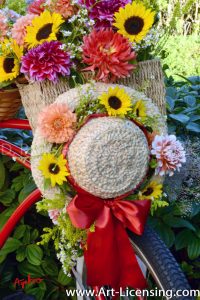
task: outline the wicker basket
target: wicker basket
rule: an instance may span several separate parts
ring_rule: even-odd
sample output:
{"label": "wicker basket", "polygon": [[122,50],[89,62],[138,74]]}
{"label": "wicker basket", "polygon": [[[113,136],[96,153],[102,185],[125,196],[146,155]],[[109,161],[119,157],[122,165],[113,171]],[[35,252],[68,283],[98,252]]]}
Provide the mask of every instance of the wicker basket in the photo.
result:
{"label": "wicker basket", "polygon": [[7,90],[0,91],[0,121],[4,121],[12,118],[15,116],[19,109],[22,104],[21,101],[21,97],[18,89],[16,87],[15,89]]}
{"label": "wicker basket", "polygon": [[[118,81],[118,83],[137,89],[144,92],[148,97],[152,99],[159,108],[162,114],[166,115],[165,102],[165,90],[162,70],[161,65],[159,60],[152,60],[150,61],[141,62],[137,65],[139,65],[138,70],[133,73],[129,78],[123,79]],[[57,84],[53,84],[52,82],[47,81],[39,84],[39,82],[27,84],[18,84],[19,90],[21,94],[22,100],[25,110],[27,116],[33,129],[34,131],[37,125],[37,120],[38,114],[44,106],[48,105],[54,102],[57,97],[61,94],[69,90],[69,85],[67,81],[61,81]],[[90,75],[85,77],[91,77]]]}

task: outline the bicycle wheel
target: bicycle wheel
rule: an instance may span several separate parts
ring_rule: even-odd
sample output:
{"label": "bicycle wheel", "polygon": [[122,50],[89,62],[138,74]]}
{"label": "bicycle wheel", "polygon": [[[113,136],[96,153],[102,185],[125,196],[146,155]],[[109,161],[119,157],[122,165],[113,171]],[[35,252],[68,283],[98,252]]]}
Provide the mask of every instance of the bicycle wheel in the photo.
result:
{"label": "bicycle wheel", "polygon": [[[191,290],[191,289],[184,274],[181,270],[178,264],[173,256],[162,240],[160,238],[151,228],[147,226],[143,235],[142,236],[138,236],[129,231],[128,232],[129,238],[134,250],[138,257],[145,266],[148,272],[153,279],[158,289],[166,291],[172,290],[173,294],[171,299],[186,300],[194,300],[195,298],[191,296],[175,296],[177,291]],[[86,285],[86,271],[84,265],[78,265],[78,271],[81,276],[77,275],[79,274],[74,271],[77,282],[77,287],[88,289]],[[87,299],[94,299],[89,297],[78,297],[78,300]],[[167,299],[165,298],[160,298],[155,296],[150,299]],[[125,299],[134,299],[132,298],[126,297]]]}
{"label": "bicycle wheel", "polygon": [[[139,236],[134,235],[132,232],[128,232],[131,242],[136,253],[145,265],[153,278],[158,288],[166,291],[169,290],[173,290],[175,294],[179,290],[183,291],[191,289],[184,274],[181,270],[178,264],[172,254],[160,238],[151,228],[147,226],[143,235]],[[195,298],[191,296],[172,296],[171,300],[172,299],[187,300],[194,300]]]}

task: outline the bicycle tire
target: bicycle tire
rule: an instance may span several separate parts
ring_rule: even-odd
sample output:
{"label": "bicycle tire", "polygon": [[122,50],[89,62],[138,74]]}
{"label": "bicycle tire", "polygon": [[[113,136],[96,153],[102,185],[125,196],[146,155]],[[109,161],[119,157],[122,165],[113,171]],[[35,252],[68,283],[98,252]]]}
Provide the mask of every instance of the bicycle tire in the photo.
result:
{"label": "bicycle tire", "polygon": [[[128,232],[129,237],[135,252],[138,256],[145,264],[156,283],[159,288],[166,291],[168,290],[172,290],[175,292],[179,290],[183,291],[186,290],[191,290],[187,280],[183,272],[180,268],[177,262],[170,251],[155,231],[154,231],[148,226],[146,226],[143,236],[138,236],[129,231]],[[180,300],[192,300],[196,299],[192,296],[171,296],[173,300],[177,299]]]}

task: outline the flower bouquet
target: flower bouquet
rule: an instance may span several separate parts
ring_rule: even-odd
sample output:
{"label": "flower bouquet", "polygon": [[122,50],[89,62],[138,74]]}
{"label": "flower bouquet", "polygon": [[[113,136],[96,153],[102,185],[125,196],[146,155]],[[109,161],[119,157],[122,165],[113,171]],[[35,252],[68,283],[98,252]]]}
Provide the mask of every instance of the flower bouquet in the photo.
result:
{"label": "flower bouquet", "polygon": [[0,12],[0,83],[10,84],[14,81],[18,82],[18,86],[21,94],[24,108],[34,130],[36,126],[38,112],[45,106],[54,102],[57,96],[79,83],[83,83],[91,79],[104,82],[116,82],[145,89],[148,95],[156,101],[164,114],[164,87],[161,68],[158,61],[136,63],[144,59],[144,48],[148,53],[152,43],[157,41],[156,25],[158,12],[155,4],[147,1],[116,0],[112,1],[80,0],[76,1],[64,0],[36,0],[27,2],[26,13],[22,16],[12,11],[13,17],[9,18],[11,12],[4,7]]}

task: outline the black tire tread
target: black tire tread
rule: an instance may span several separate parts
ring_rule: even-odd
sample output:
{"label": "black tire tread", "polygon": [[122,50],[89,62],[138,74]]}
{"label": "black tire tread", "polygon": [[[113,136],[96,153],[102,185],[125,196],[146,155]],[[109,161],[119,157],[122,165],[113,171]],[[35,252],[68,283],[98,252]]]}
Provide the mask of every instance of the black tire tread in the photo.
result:
{"label": "black tire tread", "polygon": [[[150,227],[146,226],[143,236],[138,236],[129,231],[128,230],[129,237],[133,242],[142,252],[147,259],[162,284],[164,290],[171,290],[175,291],[180,290],[191,290],[191,289],[184,274],[181,270],[178,264],[168,248],[160,238]],[[185,296],[177,297],[173,296],[173,300],[177,299],[180,300],[194,300],[195,298],[191,296]]]}

